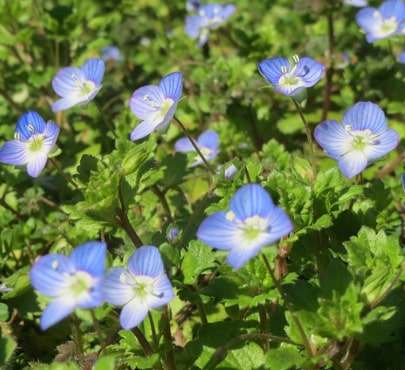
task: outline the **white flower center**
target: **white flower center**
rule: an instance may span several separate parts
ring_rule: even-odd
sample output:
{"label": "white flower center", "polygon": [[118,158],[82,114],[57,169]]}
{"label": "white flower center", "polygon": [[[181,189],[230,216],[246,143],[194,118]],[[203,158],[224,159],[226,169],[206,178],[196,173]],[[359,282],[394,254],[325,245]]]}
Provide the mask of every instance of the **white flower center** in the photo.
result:
{"label": "white flower center", "polygon": [[228,221],[232,222],[236,222],[241,233],[241,236],[247,243],[254,242],[258,239],[265,234],[269,233],[269,228],[268,223],[266,219],[257,215],[252,216],[247,218],[243,220],[237,219],[235,213],[232,211],[228,211],[225,216]]}
{"label": "white flower center", "polygon": [[152,109],[152,115],[151,120],[157,125],[164,121],[165,118],[170,109],[174,103],[174,100],[170,98],[165,98],[162,103],[161,101],[160,103],[151,98],[149,95],[145,95],[143,99]]}
{"label": "white flower center", "polygon": [[377,10],[374,14],[376,21],[374,29],[375,34],[380,37],[383,37],[391,34],[397,30],[399,26],[399,24],[395,17],[393,16],[389,18],[383,18]]}
{"label": "white flower center", "polygon": [[69,276],[68,281],[68,289],[69,293],[73,295],[74,297],[78,297],[84,294],[89,294],[94,288],[94,283],[95,283],[94,279],[88,272],[84,271],[77,271]]}
{"label": "white flower center", "polygon": [[363,151],[368,145],[372,145],[376,143],[380,135],[378,134],[373,134],[370,129],[362,130],[353,130],[351,126],[346,124],[345,129],[346,133],[348,133],[350,137],[351,135],[351,140],[350,145],[352,150],[354,150]]}

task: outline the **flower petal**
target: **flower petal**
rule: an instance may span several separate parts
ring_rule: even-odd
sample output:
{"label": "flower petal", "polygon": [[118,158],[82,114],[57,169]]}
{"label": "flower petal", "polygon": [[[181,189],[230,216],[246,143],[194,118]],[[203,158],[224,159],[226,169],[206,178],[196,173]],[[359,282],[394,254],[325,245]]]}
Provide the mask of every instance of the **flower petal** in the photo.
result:
{"label": "flower petal", "polygon": [[289,60],[283,57],[275,57],[273,58],[265,59],[259,63],[258,68],[259,72],[263,75],[264,78],[274,86],[277,86],[280,78],[283,74],[282,70],[285,68],[289,73],[291,68]]}
{"label": "flower petal", "polygon": [[195,150],[190,141],[186,136],[185,138],[181,138],[176,141],[175,144],[175,148],[176,152],[188,152],[195,151]]}
{"label": "flower petal", "polygon": [[294,75],[299,76],[304,82],[306,87],[311,87],[315,85],[321,78],[325,70],[325,66],[322,64],[312,59],[307,57],[302,57],[299,61],[296,66]]}
{"label": "flower petal", "polygon": [[53,112],[56,112],[66,110],[78,104],[83,103],[87,101],[87,98],[82,96],[82,97],[77,96],[79,95],[70,95],[72,96],[67,96],[64,98],[58,100],[52,104],[51,108]]}
{"label": "flower petal", "polygon": [[136,297],[131,301],[123,307],[120,316],[120,323],[123,329],[130,329],[137,326],[144,320],[148,313],[148,308],[146,302],[142,299]]}
{"label": "flower petal", "polygon": [[152,277],[156,277],[164,273],[164,268],[160,253],[158,249],[154,246],[142,246],[133,253],[129,259],[127,265],[129,272],[135,276],[139,275],[143,275]]}
{"label": "flower petal", "polygon": [[16,127],[15,132],[18,132],[20,136],[20,140],[27,140],[33,135],[39,133],[44,133],[46,125],[44,120],[39,114],[34,111],[29,111],[19,117]]}
{"label": "flower petal", "polygon": [[103,59],[97,58],[93,58],[88,60],[84,63],[80,69],[81,69],[86,80],[90,80],[94,82],[96,85],[100,85],[102,81],[104,75],[105,67],[105,63]]}
{"label": "flower petal", "polygon": [[207,217],[200,225],[196,234],[198,239],[210,246],[217,249],[223,250],[227,250],[231,249],[240,242],[240,233],[237,227],[236,223],[228,221],[226,217],[227,216],[227,212],[220,211],[222,212],[217,212]]}
{"label": "flower petal", "polygon": [[219,144],[219,136],[216,131],[210,130],[208,130],[200,135],[197,141],[198,146],[200,147],[200,146],[211,149],[213,150],[218,148]]}
{"label": "flower petal", "polygon": [[75,67],[65,67],[60,70],[55,76],[52,81],[52,85],[54,90],[59,96],[64,97],[72,94],[72,91],[80,91],[81,88],[79,82],[83,82],[85,79],[85,77],[80,69]]}
{"label": "flower petal", "polygon": [[155,130],[156,126],[153,122],[146,121],[142,121],[131,133],[130,138],[131,141],[135,141],[145,137],[150,134]]}
{"label": "flower petal", "polygon": [[270,237],[267,244],[271,244],[292,232],[293,228],[293,225],[290,219],[283,209],[279,207],[274,207],[272,212],[268,217],[268,223],[270,226]]}
{"label": "flower petal", "polygon": [[363,151],[352,150],[346,154],[339,159],[338,164],[339,168],[345,177],[349,179],[355,176],[360,173],[366,168],[368,164],[368,160]]}
{"label": "flower petal", "polygon": [[159,86],[161,89],[165,98],[170,98],[174,100],[174,101],[178,101],[181,97],[182,91],[182,73],[180,72],[174,72],[169,74],[162,78],[159,84]]}
{"label": "flower petal", "polygon": [[243,220],[254,215],[258,215],[262,217],[266,217],[270,214],[274,207],[274,205],[270,196],[266,190],[261,186],[257,184],[247,184],[242,187],[235,193],[230,202],[229,209],[234,212],[238,219]]}
{"label": "flower petal", "polygon": [[397,146],[399,141],[399,137],[398,133],[394,130],[390,129],[380,135],[377,143],[373,145],[369,145],[364,148],[364,152],[369,160],[373,160],[381,157],[387,154]]}
{"label": "flower petal", "polygon": [[155,309],[164,305],[170,302],[175,296],[173,288],[169,279],[166,274],[161,274],[154,283],[153,294],[151,294],[146,297],[148,308]]}
{"label": "flower petal", "polygon": [[13,165],[25,165],[27,162],[27,143],[22,142],[17,140],[12,140],[3,144],[3,145],[0,149],[0,162]]}
{"label": "flower petal", "polygon": [[340,159],[340,156],[351,150],[351,139],[346,132],[343,127],[340,123],[334,120],[328,120],[323,122],[316,127],[314,132],[314,136],[319,145],[324,149],[329,156],[336,160]]}
{"label": "flower petal", "polygon": [[355,104],[345,112],[342,118],[342,123],[345,125],[349,125],[355,130],[370,130],[373,134],[377,134],[385,131],[387,127],[386,119],[384,113],[379,106],[373,103],[369,102],[359,102]]}
{"label": "flower petal", "polygon": [[153,120],[156,114],[156,112],[160,110],[160,106],[164,101],[165,97],[161,88],[157,86],[153,85],[146,85],[134,91],[131,98],[129,102],[130,108],[134,115],[140,119],[145,120]]}
{"label": "flower petal", "polygon": [[131,283],[133,280],[130,274],[125,270],[121,268],[113,268],[107,275],[104,280],[102,290],[103,288],[104,297],[106,301],[114,305],[119,306],[124,305],[134,298],[134,292],[133,287]]}
{"label": "flower petal", "polygon": [[71,296],[63,296],[56,299],[49,303],[43,312],[40,321],[40,326],[43,331],[60,321],[66,317],[74,310],[75,306],[75,302]]}
{"label": "flower petal", "polygon": [[392,17],[395,17],[398,22],[405,20],[405,5],[403,1],[404,0],[387,0],[382,3],[379,8],[380,13],[383,18],[388,19]]}
{"label": "flower petal", "polygon": [[69,284],[67,276],[75,271],[74,267],[70,260],[65,256],[58,254],[49,254],[38,259],[31,268],[29,275],[32,286],[41,293],[49,297],[54,297],[62,295],[69,286]]}
{"label": "flower petal", "polygon": [[258,254],[261,249],[261,245],[256,245],[250,248],[245,248],[247,247],[243,246],[236,245],[235,248],[231,249],[227,256],[227,260],[228,262],[233,268],[238,269],[241,267],[253,257],[257,254]]}
{"label": "flower petal", "polygon": [[27,165],[27,171],[28,175],[34,178],[38,177],[46,165],[48,157],[47,155],[48,154],[43,151],[39,152],[33,153],[29,153],[27,160],[28,160]]}
{"label": "flower petal", "polygon": [[106,248],[106,243],[102,242],[95,241],[91,241],[80,245],[75,248],[71,254],[70,259],[74,266],[76,270],[86,271],[90,274],[95,277],[103,275],[105,270]]}

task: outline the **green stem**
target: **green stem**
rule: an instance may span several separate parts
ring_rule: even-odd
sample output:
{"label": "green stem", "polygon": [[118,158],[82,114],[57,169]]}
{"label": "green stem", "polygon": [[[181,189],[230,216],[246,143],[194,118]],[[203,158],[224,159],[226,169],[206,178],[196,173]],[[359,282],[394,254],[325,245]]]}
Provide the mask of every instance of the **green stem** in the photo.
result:
{"label": "green stem", "polygon": [[158,347],[158,341],[156,333],[156,330],[152,315],[149,310],[148,312],[148,317],[150,325],[152,337],[154,349]]}
{"label": "green stem", "polygon": [[133,228],[129,220],[127,213],[127,209],[123,195],[122,190],[122,182],[124,177],[122,176],[119,183],[118,189],[119,197],[121,208],[117,207],[115,210],[117,218],[116,221],[124,230],[130,238],[136,248],[138,248],[144,245],[134,229]]}
{"label": "green stem", "polygon": [[95,328],[100,345],[100,350],[101,354],[103,352],[105,347],[105,343],[101,329],[101,328],[97,319],[95,315],[94,309],[90,309],[90,312],[94,328]]}
{"label": "green stem", "polygon": [[207,168],[213,175],[217,175],[215,171],[210,165],[203,154],[200,150],[198,146],[188,132],[186,128],[180,120],[175,116],[174,115],[174,119],[183,131],[200,157]]}
{"label": "green stem", "polygon": [[172,342],[172,338],[170,326],[170,318],[168,305],[167,304],[164,308],[164,312],[162,316],[163,324],[163,335],[164,339],[167,344],[170,344],[169,348],[166,353],[166,357],[167,369],[170,370],[176,370],[176,368],[173,347]]}
{"label": "green stem", "polygon": [[309,357],[312,358],[314,355],[309,341],[307,337],[304,329],[301,323],[291,306],[287,300],[280,283],[275,276],[268,260],[266,256],[262,253],[262,257],[264,261],[266,267],[276,288],[280,295],[283,299],[285,303],[286,307],[290,313],[296,325],[302,339],[304,346]]}
{"label": "green stem", "polygon": [[151,186],[151,189],[159,199],[163,208],[164,209],[167,220],[171,223],[174,223],[174,221],[172,217],[170,208],[165,196],[165,194],[156,184]]}
{"label": "green stem", "polygon": [[56,161],[52,158],[48,158],[49,160],[54,166],[58,171],[63,178],[69,183],[73,185],[76,190],[79,190],[79,186],[78,185],[70,176],[66,174]]}
{"label": "green stem", "polygon": [[[268,322],[265,307],[262,303],[258,307],[260,328],[260,332],[263,334],[267,334],[268,330]],[[267,339],[264,339],[262,343],[263,348],[264,352],[267,352],[269,349],[269,343]]]}
{"label": "green stem", "polygon": [[138,327],[136,327],[132,329],[132,333],[133,332],[147,357],[148,357],[152,356],[154,352],[152,348],[142,332],[140,330]]}
{"label": "green stem", "polygon": [[75,314],[73,314],[69,317],[69,321],[72,337],[72,339],[75,346],[75,351],[78,357],[80,358],[82,357],[84,353],[83,342],[79,326],[79,323],[77,318]]}
{"label": "green stem", "polygon": [[304,125],[306,135],[309,146],[310,166],[311,164],[313,175],[313,179],[311,180],[314,180],[316,175],[316,166],[314,152],[314,146],[313,142],[312,135],[309,125],[305,118],[302,110],[301,107],[297,101],[293,98],[292,99],[301,119]]}

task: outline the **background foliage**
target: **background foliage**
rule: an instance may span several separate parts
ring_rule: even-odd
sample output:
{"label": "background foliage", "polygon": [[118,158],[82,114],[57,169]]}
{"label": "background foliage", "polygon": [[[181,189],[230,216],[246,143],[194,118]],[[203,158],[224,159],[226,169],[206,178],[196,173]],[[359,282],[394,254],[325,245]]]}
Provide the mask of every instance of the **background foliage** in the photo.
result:
{"label": "background foliage", "polygon": [[[210,33],[208,44],[201,48],[184,33],[185,3],[156,0],[85,0],[0,0],[0,142],[11,140],[18,116],[31,109],[62,127],[58,142],[61,152],[55,163],[79,185],[75,189],[50,162],[38,179],[31,179],[22,169],[0,165],[0,275],[3,292],[0,307],[0,365],[8,369],[89,369],[96,362],[94,369],[135,368],[146,369],[167,367],[166,357],[171,345],[160,336],[153,355],[146,357],[133,332],[121,330],[107,304],[95,311],[108,344],[102,353],[88,312],[77,312],[85,353],[78,355],[71,337],[71,322],[67,319],[45,332],[40,332],[37,321],[46,302],[30,286],[27,273],[36,257],[48,253],[69,253],[72,248],[86,241],[104,239],[109,246],[109,265],[120,265],[135,248],[123,225],[124,213],[145,244],[157,245],[164,257],[167,272],[178,294],[170,305],[176,369],[287,369],[302,368],[403,369],[405,361],[404,343],[403,196],[401,182],[405,132],[404,83],[405,67],[397,62],[395,55],[405,45],[404,38],[367,44],[354,19],[356,9],[330,0],[236,0],[236,12],[223,27]],[[257,71],[257,63],[266,57],[295,55],[312,57],[330,68],[323,80],[308,91],[308,101],[304,113],[312,128],[326,118],[339,120],[345,110],[358,101],[375,101],[387,114],[390,127],[396,129],[402,138],[397,150],[365,171],[360,181],[348,181],[318,147],[316,154],[319,170],[314,183],[307,159],[308,148],[303,127],[290,99],[272,92]],[[233,193],[247,182],[246,169],[252,182],[261,183],[294,222],[294,233],[279,245],[263,250],[280,278],[280,287],[275,286],[259,255],[237,272],[224,262],[225,255],[196,240],[195,233],[205,215],[226,208]],[[129,142],[129,134],[138,122],[129,110],[128,101],[134,89],[159,81],[162,76],[174,71],[183,72],[183,98],[176,113],[194,137],[209,128],[219,132],[221,153],[215,163],[234,163],[239,170],[234,179],[225,181],[222,170],[215,181],[202,166],[190,170],[191,157],[174,152],[174,141],[184,135],[174,123],[164,137],[154,134],[140,142]],[[52,76],[63,66],[78,66],[91,57],[100,57],[103,47],[116,44],[125,58],[121,62],[108,60],[102,89],[95,99],[103,112],[102,116],[94,103],[53,115],[49,105],[57,98],[51,87]],[[180,237],[172,241],[166,237],[171,226],[180,229]],[[153,337],[148,319],[140,328],[149,341]],[[160,335],[161,313],[152,313]],[[113,137],[110,127],[114,128],[119,139]]]}

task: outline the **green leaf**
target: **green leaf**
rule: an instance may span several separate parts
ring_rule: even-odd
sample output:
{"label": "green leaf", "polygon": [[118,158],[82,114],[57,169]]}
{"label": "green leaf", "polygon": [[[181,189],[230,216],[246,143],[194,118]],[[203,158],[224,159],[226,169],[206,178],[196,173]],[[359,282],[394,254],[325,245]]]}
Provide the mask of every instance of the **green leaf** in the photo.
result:
{"label": "green leaf", "polygon": [[184,276],[184,283],[191,285],[196,283],[198,278],[201,273],[205,272],[210,273],[215,266],[215,255],[212,248],[199,241],[193,241],[190,242],[188,250],[185,253],[181,264],[181,268],[183,272]]}
{"label": "green leaf", "polygon": [[107,356],[99,358],[96,362],[96,364],[93,368],[93,370],[114,370],[116,369],[115,364],[115,360],[114,356]]}
{"label": "green leaf", "polygon": [[17,346],[17,344],[14,339],[10,336],[2,336],[0,339],[0,365],[3,369],[3,365],[5,368],[5,366],[10,359],[13,354],[13,353]]}
{"label": "green leaf", "polygon": [[269,350],[266,356],[266,366],[270,369],[284,370],[301,368],[299,367],[305,362],[305,358],[301,354],[299,348],[295,346],[283,344],[281,347]]}

